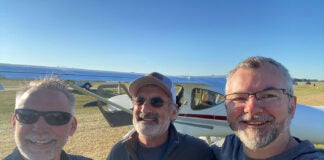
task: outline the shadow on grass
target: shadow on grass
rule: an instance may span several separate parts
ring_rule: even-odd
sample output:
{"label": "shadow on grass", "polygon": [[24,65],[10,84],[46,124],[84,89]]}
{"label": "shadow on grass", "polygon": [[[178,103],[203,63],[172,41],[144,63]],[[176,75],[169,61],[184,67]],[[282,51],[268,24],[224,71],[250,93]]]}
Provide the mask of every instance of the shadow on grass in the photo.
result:
{"label": "shadow on grass", "polygon": [[[83,105],[83,107],[97,107],[98,105],[98,101],[91,101],[93,102],[89,102]],[[107,104],[102,104],[105,105]],[[101,103],[103,103],[102,101]]]}

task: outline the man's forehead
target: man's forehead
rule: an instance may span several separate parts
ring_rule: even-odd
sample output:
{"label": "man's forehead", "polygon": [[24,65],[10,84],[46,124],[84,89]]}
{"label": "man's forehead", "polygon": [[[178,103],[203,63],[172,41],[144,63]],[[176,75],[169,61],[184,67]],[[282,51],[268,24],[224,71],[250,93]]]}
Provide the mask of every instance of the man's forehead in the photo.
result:
{"label": "man's forehead", "polygon": [[[271,87],[277,88],[279,87],[281,88],[286,86],[283,74],[277,69],[273,70],[274,68],[268,70],[267,68],[260,68],[256,69],[246,68],[241,68],[235,72],[229,80],[228,84],[229,86],[228,90],[235,91],[233,90],[238,90],[242,89],[252,91],[260,90]],[[269,71],[272,70],[272,72]]]}
{"label": "man's forehead", "polygon": [[34,89],[26,91],[24,94],[21,95],[20,101],[16,102],[21,104],[18,105],[18,108],[21,108],[25,106],[30,107],[40,107],[35,105],[42,105],[46,108],[47,107],[57,108],[54,106],[58,106],[58,108],[65,108],[70,105],[69,104],[68,98],[66,97],[64,93],[55,90],[45,89]]}
{"label": "man's forehead", "polygon": [[51,94],[51,95],[55,94],[59,94],[59,91],[49,89],[45,88],[32,88],[28,90],[21,95],[21,98],[26,99],[32,96],[37,95]]}

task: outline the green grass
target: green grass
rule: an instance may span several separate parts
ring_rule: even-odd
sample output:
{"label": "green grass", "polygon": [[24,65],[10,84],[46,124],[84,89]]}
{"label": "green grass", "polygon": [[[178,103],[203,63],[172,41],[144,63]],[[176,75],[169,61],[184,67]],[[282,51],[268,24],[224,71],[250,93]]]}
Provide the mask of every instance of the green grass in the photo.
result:
{"label": "green grass", "polygon": [[[298,83],[298,85],[295,85],[294,88],[295,95],[297,95],[297,102],[303,104],[315,106],[324,106],[324,82],[314,82],[310,85],[306,85],[305,83]],[[315,86],[312,85],[315,84]]]}
{"label": "green grass", "polygon": [[[83,106],[89,102],[97,101],[93,98],[74,91],[77,100],[76,107],[76,117],[78,121],[78,128],[76,132],[69,140],[64,148],[68,153],[84,155],[98,160],[106,158],[112,146],[118,141],[131,129],[127,126],[123,127],[111,128],[107,123],[100,112],[97,107],[85,107]],[[13,112],[15,100],[15,90],[10,90],[8,91],[0,91],[0,160],[10,153],[11,153],[15,146],[11,123],[11,117]],[[298,103],[310,105],[324,106],[324,82],[320,82],[316,87],[310,85],[298,84],[294,89],[298,99]],[[6,80],[0,79],[0,83],[4,85],[5,88],[14,89],[18,87],[21,81],[15,80]],[[316,147],[320,148],[324,148],[324,144],[316,144]],[[109,92],[104,94],[108,96],[113,92]],[[91,91],[96,92],[96,89]],[[98,87],[98,84],[94,85]]]}

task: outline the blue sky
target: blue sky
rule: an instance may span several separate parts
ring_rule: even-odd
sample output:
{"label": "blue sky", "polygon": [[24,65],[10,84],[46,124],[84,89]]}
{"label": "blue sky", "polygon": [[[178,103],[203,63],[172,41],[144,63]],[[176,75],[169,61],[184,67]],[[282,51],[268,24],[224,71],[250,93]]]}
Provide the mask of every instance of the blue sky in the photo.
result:
{"label": "blue sky", "polygon": [[155,71],[170,75],[225,75],[238,63],[247,57],[259,55],[273,58],[282,63],[289,69],[292,76],[296,78],[306,78],[324,80],[324,1],[318,0],[275,0],[271,1],[261,0],[243,0],[239,1],[223,0],[165,0],[161,1],[143,0],[134,1],[130,0],[37,0],[2,0],[0,4],[0,63],[26,64],[37,65],[81,68],[101,70],[144,73]]}

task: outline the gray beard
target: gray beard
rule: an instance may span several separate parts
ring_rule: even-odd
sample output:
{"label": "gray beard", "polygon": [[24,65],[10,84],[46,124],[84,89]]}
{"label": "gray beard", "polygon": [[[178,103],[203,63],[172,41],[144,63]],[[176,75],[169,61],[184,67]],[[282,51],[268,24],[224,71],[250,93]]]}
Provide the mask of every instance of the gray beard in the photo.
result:
{"label": "gray beard", "polygon": [[262,129],[253,129],[247,128],[244,130],[241,128],[240,127],[235,130],[234,129],[234,134],[237,135],[244,145],[244,146],[253,151],[255,151],[260,148],[262,148],[268,145],[274,141],[278,136],[288,130],[291,122],[291,118],[289,117],[287,117],[284,122],[280,124],[276,129],[276,124],[272,124],[269,132],[264,136],[260,135],[262,134]]}

